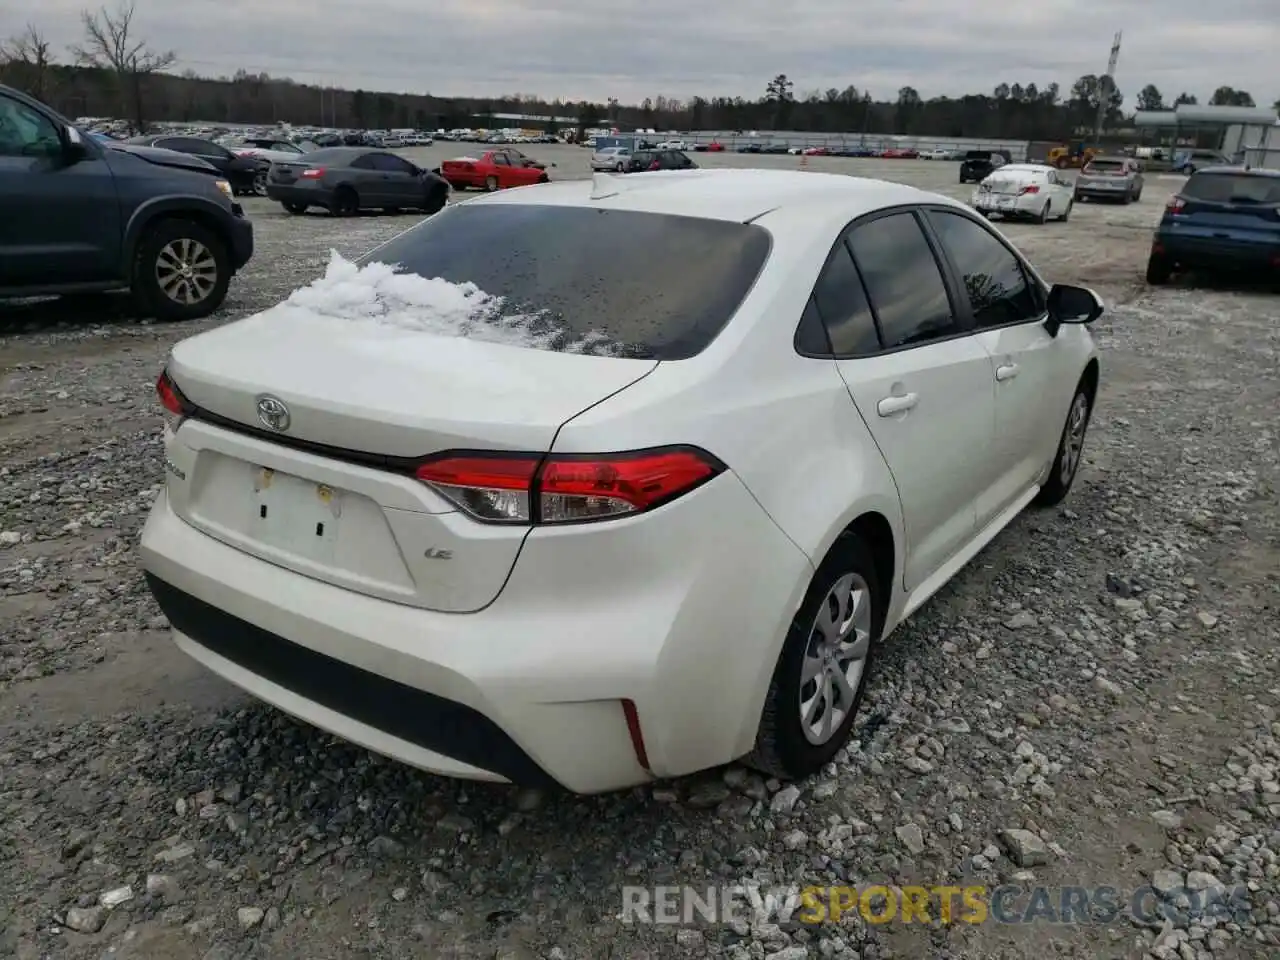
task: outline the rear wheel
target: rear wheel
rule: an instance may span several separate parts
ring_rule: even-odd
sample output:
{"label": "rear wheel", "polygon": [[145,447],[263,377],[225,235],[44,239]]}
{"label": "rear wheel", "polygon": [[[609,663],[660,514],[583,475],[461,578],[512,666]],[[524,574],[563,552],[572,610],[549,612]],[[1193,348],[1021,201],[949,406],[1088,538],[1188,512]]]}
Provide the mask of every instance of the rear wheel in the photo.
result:
{"label": "rear wheel", "polygon": [[192,320],[207,316],[220,307],[225,298],[232,272],[225,245],[220,237],[202,225],[191,221],[174,219],[162,221],[148,231],[140,243],[134,268],[132,290],[142,306],[160,321]]}
{"label": "rear wheel", "polygon": [[1072,210],[1074,201],[1068,201],[1066,208],[1060,218],[1061,221],[1065,223],[1069,220],[1069,217]]}
{"label": "rear wheel", "polygon": [[308,205],[299,203],[287,202],[283,202],[282,207],[289,213],[295,215],[301,215],[307,213]]}
{"label": "rear wheel", "polygon": [[330,211],[334,216],[345,217],[353,216],[359,212],[359,199],[354,189],[347,186],[341,186],[336,189],[333,195]]}
{"label": "rear wheel", "polygon": [[252,191],[254,195],[261,196],[267,196],[268,171],[265,167],[256,171],[253,181]]}
{"label": "rear wheel", "polygon": [[1168,282],[1172,274],[1172,264],[1166,255],[1152,253],[1149,258],[1146,270],[1146,282],[1151,285],[1163,285]]}
{"label": "rear wheel", "polygon": [[423,207],[423,212],[429,215],[437,213],[447,205],[449,193],[447,189],[440,189],[432,192],[428,197]]}
{"label": "rear wheel", "polygon": [[486,177],[485,182],[485,190],[488,192],[493,192],[498,190],[499,186],[497,176],[491,175]]}
{"label": "rear wheel", "polygon": [[1045,205],[1041,209],[1034,219],[1037,224],[1043,224],[1047,222],[1050,217],[1051,209],[1051,201],[1046,201]]}
{"label": "rear wheel", "polygon": [[788,632],[768,690],[753,752],[744,758],[746,763],[768,774],[788,778],[803,778],[823,768],[848,740],[864,692],[874,645],[883,627],[885,606],[871,556],[860,540],[848,534],[837,542],[814,576]]}

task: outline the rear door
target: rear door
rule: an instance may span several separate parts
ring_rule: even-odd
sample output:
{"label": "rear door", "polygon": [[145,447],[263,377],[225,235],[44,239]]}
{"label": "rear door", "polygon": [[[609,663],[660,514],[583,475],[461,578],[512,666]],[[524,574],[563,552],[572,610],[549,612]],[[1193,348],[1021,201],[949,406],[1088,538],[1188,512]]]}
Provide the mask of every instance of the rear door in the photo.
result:
{"label": "rear door", "polygon": [[1074,383],[1069,365],[1062,363],[1066,340],[1050,336],[1045,326],[1045,291],[1011,248],[989,226],[958,211],[932,207],[926,217],[962,288],[975,331],[974,338],[990,356],[990,378],[994,389],[995,427],[984,490],[977,507],[977,522],[981,528],[1033,487],[1054,453]]}
{"label": "rear door", "polygon": [[906,528],[904,588],[914,590],[969,541],[976,531],[977,505],[988,481],[988,461],[994,426],[994,395],[989,356],[964,327],[961,314],[954,308],[935,253],[915,213],[907,209],[856,223],[831,255],[813,299],[830,333],[837,366],[861,415],[895,478]]}

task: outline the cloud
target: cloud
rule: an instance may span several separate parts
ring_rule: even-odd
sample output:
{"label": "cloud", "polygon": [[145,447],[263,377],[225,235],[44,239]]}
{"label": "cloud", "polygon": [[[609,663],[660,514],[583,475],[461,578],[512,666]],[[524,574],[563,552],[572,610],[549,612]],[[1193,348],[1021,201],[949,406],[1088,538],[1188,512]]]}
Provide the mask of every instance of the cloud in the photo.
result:
{"label": "cloud", "polygon": [[[1280,97],[1280,82],[1271,66],[1280,43],[1280,0],[993,0],[975,5],[947,0],[814,0],[647,0],[638,4],[567,0],[369,0],[349,4],[327,0],[186,0],[182,3],[137,0],[136,29],[156,47],[176,50],[180,68],[216,76],[241,68],[345,87],[468,96],[528,93],[551,98],[638,101],[646,97],[759,96],[770,77],[785,71],[800,92],[852,84],[886,100],[907,84],[926,97],[989,91],[999,83],[1059,83],[1065,92],[1079,75],[1104,71],[1114,30],[1125,30],[1116,81],[1130,107],[1139,88],[1154,82],[1169,99],[1184,90],[1205,99],[1221,84],[1249,90],[1263,106]],[[0,35],[18,31],[30,17],[58,46],[77,41],[79,4],[71,0],[42,0],[37,10],[0,14]]]}

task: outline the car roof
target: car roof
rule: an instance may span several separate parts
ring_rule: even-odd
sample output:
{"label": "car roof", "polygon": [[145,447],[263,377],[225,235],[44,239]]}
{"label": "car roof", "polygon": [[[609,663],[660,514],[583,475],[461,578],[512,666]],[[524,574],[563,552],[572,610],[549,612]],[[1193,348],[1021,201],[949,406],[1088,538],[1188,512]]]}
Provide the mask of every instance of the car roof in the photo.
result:
{"label": "car roof", "polygon": [[308,163],[324,162],[333,163],[349,162],[362,156],[370,154],[383,154],[395,156],[387,151],[369,147],[334,146],[321,148],[311,152],[300,155],[300,159],[304,159]]}
{"label": "car roof", "polygon": [[839,202],[843,213],[853,216],[900,204],[934,202],[956,207],[957,203],[947,198],[899,183],[842,175],[792,170],[704,169],[652,172],[641,178],[597,175],[591,180],[558,181],[516,190],[485,194],[465,202],[485,204],[536,204],[592,207],[745,222],[786,207]]}
{"label": "car roof", "polygon": [[1206,167],[1196,170],[1193,176],[1204,174],[1232,174],[1236,175],[1270,177],[1271,178],[1280,177],[1280,169],[1247,167],[1239,165],[1221,165],[1217,166]]}
{"label": "car roof", "polygon": [[1091,163],[1101,161],[1121,162],[1132,159],[1128,157],[1120,155],[1102,155],[1100,154],[1093,157],[1088,161]]}

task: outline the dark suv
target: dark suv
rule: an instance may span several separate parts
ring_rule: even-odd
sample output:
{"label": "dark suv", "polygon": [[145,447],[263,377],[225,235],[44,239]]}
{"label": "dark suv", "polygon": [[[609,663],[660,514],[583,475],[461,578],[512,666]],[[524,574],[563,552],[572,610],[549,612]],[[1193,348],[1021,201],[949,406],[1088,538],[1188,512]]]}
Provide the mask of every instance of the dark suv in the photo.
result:
{"label": "dark suv", "polygon": [[642,172],[664,170],[696,169],[698,165],[684,153],[678,150],[639,150],[631,155],[626,168],[626,172]]}
{"label": "dark suv", "polygon": [[131,290],[142,307],[161,320],[195,319],[213,313],[224,301],[231,277],[250,260],[253,250],[253,228],[234,199],[231,185],[200,159],[171,151],[138,146],[121,149],[94,140],[44,104],[0,84],[0,297]]}
{"label": "dark suv", "polygon": [[966,153],[961,161],[959,173],[959,183],[980,182],[996,169],[1011,162],[1011,153],[1006,150],[971,150]]}

